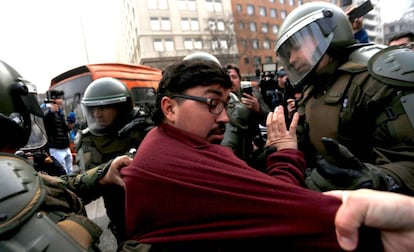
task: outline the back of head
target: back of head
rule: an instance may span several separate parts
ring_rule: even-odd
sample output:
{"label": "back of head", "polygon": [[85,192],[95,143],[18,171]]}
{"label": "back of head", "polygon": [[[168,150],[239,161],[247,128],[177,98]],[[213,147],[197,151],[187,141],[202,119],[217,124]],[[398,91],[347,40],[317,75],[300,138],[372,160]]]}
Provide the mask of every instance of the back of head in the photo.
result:
{"label": "back of head", "polygon": [[[275,50],[282,63],[286,68],[290,82],[295,85],[308,75],[316,66],[327,51],[327,50],[338,51],[346,47],[355,43],[352,28],[347,16],[343,10],[337,6],[333,4],[325,2],[310,2],[302,5],[291,11],[281,26],[279,33],[280,35],[276,42]],[[303,41],[311,39],[317,42],[317,47],[312,56],[313,66],[305,71],[299,71],[291,66],[290,61],[290,50],[296,50],[304,45]]]}
{"label": "back of head", "polygon": [[158,87],[157,94],[156,108],[153,114],[153,120],[157,125],[160,124],[164,117],[161,107],[161,99],[165,96],[170,96],[178,94],[182,94],[185,90],[198,86],[206,86],[218,83],[223,87],[227,89],[231,88],[232,84],[228,75],[222,67],[214,61],[196,58],[197,59],[188,59],[180,61],[169,66],[163,71],[163,75]]}
{"label": "back of head", "polygon": [[22,147],[28,143],[29,137],[33,137],[36,135],[40,139],[32,139],[31,142],[34,145],[44,145],[46,141],[46,136],[44,132],[43,118],[43,113],[37,100],[37,91],[35,86],[23,79],[17,71],[5,62],[0,61],[0,147],[13,149]]}
{"label": "back of head", "polygon": [[[126,124],[131,118],[133,106],[131,95],[128,87],[119,80],[115,78],[108,77],[104,77],[95,80],[89,84],[85,91],[81,102],[83,111],[86,117],[89,130],[96,135],[105,135],[118,130]],[[117,116],[112,125],[106,125],[104,126],[98,123],[96,119],[93,115],[94,109],[101,109],[105,107],[111,107],[117,109]]]}

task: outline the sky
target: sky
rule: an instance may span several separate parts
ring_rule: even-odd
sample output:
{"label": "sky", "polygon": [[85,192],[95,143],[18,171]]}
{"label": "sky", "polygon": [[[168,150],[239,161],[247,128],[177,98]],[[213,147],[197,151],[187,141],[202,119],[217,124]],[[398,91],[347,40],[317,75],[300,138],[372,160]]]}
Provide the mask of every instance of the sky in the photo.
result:
{"label": "sky", "polygon": [[411,0],[379,0],[379,4],[381,5],[381,18],[383,23],[390,22],[397,20],[401,17],[403,13],[410,5],[413,1]]}
{"label": "sky", "polygon": [[118,19],[114,15],[112,10],[118,0],[8,0],[0,1],[0,21],[2,34],[0,41],[0,59],[12,66],[25,78],[37,86],[39,93],[44,93],[49,86],[52,78],[68,70],[88,63],[109,62],[114,62],[116,58],[115,42],[116,38],[115,23]]}
{"label": "sky", "polygon": [[[25,78],[37,86],[39,93],[44,93],[49,86],[52,78],[70,69],[89,63],[116,62],[116,50],[117,32],[115,28],[119,22],[118,11],[113,11],[117,6],[118,0],[1,0],[0,5],[0,21],[2,34],[0,41],[0,59],[12,66]],[[387,10],[382,17],[387,22],[398,19],[407,7],[408,0],[380,0],[383,10]]]}

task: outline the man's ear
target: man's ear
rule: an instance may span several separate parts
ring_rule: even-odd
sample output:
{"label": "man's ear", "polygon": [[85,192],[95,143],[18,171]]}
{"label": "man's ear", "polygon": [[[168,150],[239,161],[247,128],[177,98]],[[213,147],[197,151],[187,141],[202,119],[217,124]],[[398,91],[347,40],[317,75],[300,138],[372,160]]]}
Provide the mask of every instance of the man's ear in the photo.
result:
{"label": "man's ear", "polygon": [[163,97],[161,101],[161,108],[164,114],[165,118],[169,121],[175,121],[175,109],[177,105],[177,101],[169,97]]}

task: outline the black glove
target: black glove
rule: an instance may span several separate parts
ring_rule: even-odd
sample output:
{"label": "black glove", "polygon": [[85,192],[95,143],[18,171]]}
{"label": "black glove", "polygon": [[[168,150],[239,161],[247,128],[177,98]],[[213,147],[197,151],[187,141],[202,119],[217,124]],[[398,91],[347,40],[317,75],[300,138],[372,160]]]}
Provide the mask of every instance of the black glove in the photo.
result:
{"label": "black glove", "polygon": [[305,181],[308,188],[318,191],[324,191],[338,189],[349,189],[368,188],[380,190],[388,190],[388,177],[376,167],[372,165],[363,163],[350,152],[347,148],[331,138],[322,137],[322,141],[327,151],[336,161],[340,166],[331,163],[321,156],[318,156],[316,162],[317,166],[309,174]]}

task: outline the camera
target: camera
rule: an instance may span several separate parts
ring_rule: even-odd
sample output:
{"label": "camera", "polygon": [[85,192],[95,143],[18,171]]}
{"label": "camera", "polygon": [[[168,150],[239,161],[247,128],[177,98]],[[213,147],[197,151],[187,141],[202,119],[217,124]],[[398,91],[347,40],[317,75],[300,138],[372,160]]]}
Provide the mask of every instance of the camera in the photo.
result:
{"label": "camera", "polygon": [[246,94],[252,95],[252,86],[251,81],[241,81],[241,88],[243,93],[248,93]]}
{"label": "camera", "polygon": [[259,87],[260,85],[261,94],[266,104],[271,108],[273,107],[273,101],[272,103],[274,93],[278,86],[276,75],[277,69],[277,63],[264,63],[266,64],[262,64],[262,72],[258,74],[260,78]]}
{"label": "camera", "polygon": [[44,102],[47,103],[54,103],[54,101],[52,100],[59,99],[63,99],[64,95],[64,92],[59,90],[49,90],[47,91],[46,92],[46,97]]}

